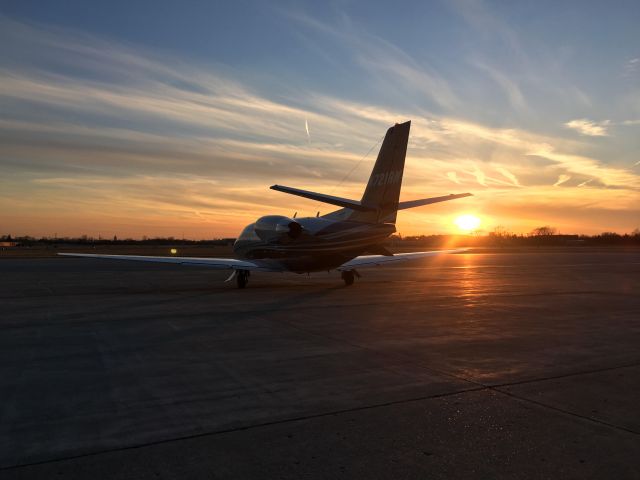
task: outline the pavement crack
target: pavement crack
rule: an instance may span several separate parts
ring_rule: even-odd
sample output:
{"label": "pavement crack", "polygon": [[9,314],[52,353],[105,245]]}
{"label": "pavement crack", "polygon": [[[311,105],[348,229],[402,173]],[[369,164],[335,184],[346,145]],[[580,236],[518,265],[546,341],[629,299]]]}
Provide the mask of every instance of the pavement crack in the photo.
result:
{"label": "pavement crack", "polygon": [[501,389],[506,387],[571,377],[640,366],[640,362],[588,370],[533,379],[503,383],[497,385],[487,384],[474,379],[462,376],[429,366],[400,354],[392,354],[364,345],[347,341],[342,339],[309,331],[289,322],[281,320],[275,320],[276,322],[287,325],[305,333],[321,337],[327,340],[338,342],[354,347],[367,350],[385,356],[405,361],[429,372],[468,383],[475,386],[468,391],[479,391],[484,390],[493,391],[521,401],[532,403],[544,408],[619,430],[640,436],[640,432],[635,430],[571,411],[512,393]]}
{"label": "pavement crack", "polygon": [[521,385],[552,380],[592,374],[628,368],[638,367],[640,366],[640,362],[634,362],[628,364],[584,370],[562,374],[546,376],[537,378],[521,380],[497,384],[487,385],[493,388],[497,388]]}
{"label": "pavement crack", "polygon": [[640,432],[626,427],[608,422],[592,417],[574,412],[536,400],[515,394],[511,392],[505,391],[495,387],[489,387],[489,389],[506,396],[525,402],[529,403],[548,409],[567,415],[591,422],[636,435],[640,435]]}
{"label": "pavement crack", "polygon": [[481,386],[474,388],[460,389],[454,391],[377,403],[330,411],[314,414],[305,415],[277,420],[252,424],[182,436],[120,447],[101,450],[76,455],[72,455],[27,463],[0,466],[0,472],[34,466],[73,460],[116,452],[132,450],[175,442],[219,435],[262,428],[337,415],[364,411],[379,408],[404,404],[452,396],[484,390]]}

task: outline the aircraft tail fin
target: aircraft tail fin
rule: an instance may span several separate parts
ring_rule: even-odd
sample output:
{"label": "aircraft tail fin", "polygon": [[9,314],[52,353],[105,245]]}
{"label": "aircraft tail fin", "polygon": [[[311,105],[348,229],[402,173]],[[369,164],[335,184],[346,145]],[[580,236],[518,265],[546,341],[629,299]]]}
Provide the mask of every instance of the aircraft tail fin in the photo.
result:
{"label": "aircraft tail fin", "polygon": [[372,212],[355,211],[350,219],[375,223],[395,223],[399,200],[410,128],[411,122],[409,121],[404,123],[395,125],[388,129],[380,149],[378,156],[361,201],[362,205],[376,210]]}
{"label": "aircraft tail fin", "polygon": [[337,220],[350,220],[368,223],[395,223],[398,210],[406,209],[470,196],[471,193],[455,194],[403,202],[399,202],[411,121],[396,125],[388,129],[382,144],[363,196],[360,201],[279,185],[272,185],[271,189],[342,207],[342,209],[325,215],[325,217]]}

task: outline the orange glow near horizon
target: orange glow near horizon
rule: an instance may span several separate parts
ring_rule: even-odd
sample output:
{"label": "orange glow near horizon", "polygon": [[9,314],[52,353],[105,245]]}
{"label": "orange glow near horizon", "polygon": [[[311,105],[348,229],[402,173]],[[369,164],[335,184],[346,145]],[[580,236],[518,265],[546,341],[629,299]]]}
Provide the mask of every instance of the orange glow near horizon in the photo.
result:
{"label": "orange glow near horizon", "polygon": [[[558,77],[527,82],[519,53],[512,64],[501,64],[509,55],[435,72],[412,56],[414,44],[396,45],[374,39],[359,28],[342,31],[343,23],[301,22],[296,28],[314,25],[313,32],[330,34],[329,49],[337,38],[344,40],[345,55],[330,60],[338,62],[354,83],[340,81],[341,89],[283,74],[284,63],[265,61],[239,67],[224,62],[238,57],[232,54],[203,63],[168,46],[167,51],[119,41],[119,30],[104,38],[94,37],[78,17],[79,30],[46,24],[23,22],[0,14],[0,33],[14,53],[0,58],[0,94],[4,101],[0,130],[0,234],[14,237],[181,238],[198,240],[236,237],[242,228],[264,215],[312,217],[334,211],[337,207],[269,190],[274,183],[351,199],[361,199],[386,130],[397,122],[411,121],[400,201],[467,193],[474,195],[398,213],[396,228],[401,236],[499,232],[526,234],[544,225],[564,234],[631,233],[640,227],[640,162],[638,157],[640,118],[632,87],[640,76],[640,59],[628,57],[624,44],[610,57],[608,86],[592,80],[580,86],[551,60],[525,70],[555,72]],[[471,84],[455,72],[460,68],[478,69]],[[494,49],[469,58],[491,58]],[[473,42],[478,49],[493,42]],[[445,52],[435,45],[434,58]],[[299,61],[289,65],[297,73]],[[461,46],[466,51],[471,36]],[[380,85],[389,95],[380,95]]]}
{"label": "orange glow near horizon", "polygon": [[[44,237],[80,237],[84,235],[95,238],[111,239],[115,236],[120,239],[166,238],[171,237],[198,240],[236,237],[244,227],[263,215],[278,214],[292,216],[296,210],[299,218],[314,216],[318,209],[321,215],[333,210],[305,200],[292,202],[289,207],[274,202],[262,206],[248,205],[246,210],[228,211],[217,211],[213,210],[193,212],[159,208],[150,215],[145,209],[129,209],[125,214],[102,207],[97,202],[75,212],[53,212],[43,203],[28,211],[16,208],[14,212],[5,216],[4,228],[0,235]],[[481,204],[472,211],[491,212],[490,217],[483,213],[469,214],[461,212],[453,213],[450,205],[442,205],[438,208],[419,208],[400,212],[396,226],[398,233],[403,236],[465,233],[480,230],[487,233],[499,228],[507,232],[517,234],[527,234],[537,227],[549,225],[557,229],[560,233],[593,235],[608,231],[630,233],[634,227],[612,217],[610,211],[608,219],[594,219],[609,223],[609,227],[591,224],[586,216],[594,212],[580,212],[585,218],[571,218],[560,212],[552,216],[525,215],[529,212],[521,206],[501,211],[502,202],[490,205]]]}

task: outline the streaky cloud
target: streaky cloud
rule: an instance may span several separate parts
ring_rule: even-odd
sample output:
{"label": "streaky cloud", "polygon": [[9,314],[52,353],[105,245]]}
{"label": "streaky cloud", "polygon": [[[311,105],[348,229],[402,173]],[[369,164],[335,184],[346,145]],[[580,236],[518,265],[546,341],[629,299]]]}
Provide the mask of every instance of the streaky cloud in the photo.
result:
{"label": "streaky cloud", "polygon": [[454,171],[450,171],[446,173],[447,178],[448,178],[453,182],[457,184],[461,184],[461,182],[458,177],[456,172]]}
{"label": "streaky cloud", "polygon": [[560,174],[557,181],[553,184],[554,187],[558,187],[572,178],[570,175],[564,174]]}
{"label": "streaky cloud", "polygon": [[610,123],[609,119],[600,122],[596,122],[586,119],[577,119],[565,123],[564,125],[568,128],[575,130],[582,135],[589,136],[608,136],[609,134],[607,128]]}
{"label": "streaky cloud", "polygon": [[508,100],[512,108],[519,110],[523,110],[527,108],[526,102],[521,90],[515,81],[514,81],[507,75],[495,68],[481,62],[473,62],[474,65],[485,72],[503,89]]}
{"label": "streaky cloud", "polygon": [[511,181],[512,182],[514,186],[516,186],[520,187],[521,185],[518,179],[515,175],[505,168],[503,167],[496,167],[496,170]]}
{"label": "streaky cloud", "polygon": [[475,165],[474,166],[474,170],[470,172],[467,173],[469,173],[475,177],[477,182],[482,186],[488,187],[486,186],[488,186],[486,182],[486,176],[484,172]]}
{"label": "streaky cloud", "polygon": [[390,88],[398,89],[399,84],[423,95],[436,105],[446,109],[454,108],[461,104],[448,81],[438,74],[436,70],[423,62],[419,64],[409,53],[391,42],[379,36],[368,31],[343,12],[334,23],[323,22],[300,11],[287,11],[286,15],[303,26],[339,41],[341,48],[347,49],[360,66],[367,70],[373,77],[378,79]]}

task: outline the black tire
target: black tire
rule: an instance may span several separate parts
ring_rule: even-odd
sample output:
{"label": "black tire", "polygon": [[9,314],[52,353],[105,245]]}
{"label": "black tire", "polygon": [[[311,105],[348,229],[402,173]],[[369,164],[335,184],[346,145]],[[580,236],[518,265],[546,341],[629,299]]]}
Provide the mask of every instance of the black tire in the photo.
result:
{"label": "black tire", "polygon": [[238,270],[237,275],[237,286],[240,290],[241,289],[245,288],[248,282],[248,271],[240,270]]}
{"label": "black tire", "polygon": [[342,274],[342,278],[344,281],[346,286],[351,286],[354,282],[355,277],[353,272],[351,271],[343,271]]}

